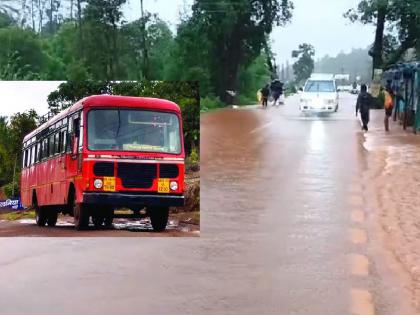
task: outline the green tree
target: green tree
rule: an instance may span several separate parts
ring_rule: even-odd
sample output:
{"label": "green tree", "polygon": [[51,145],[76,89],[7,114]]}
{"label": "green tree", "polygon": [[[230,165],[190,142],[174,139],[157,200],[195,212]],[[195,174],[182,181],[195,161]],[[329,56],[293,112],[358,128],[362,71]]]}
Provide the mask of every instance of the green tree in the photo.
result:
{"label": "green tree", "polygon": [[86,61],[86,65],[89,65],[93,78],[100,79],[114,80],[123,77],[119,70],[119,59],[120,49],[118,43],[118,29],[121,25],[123,21],[121,7],[127,0],[88,0],[88,4],[84,11],[84,18],[83,29],[84,33],[83,44],[85,48],[84,54]]}
{"label": "green tree", "polygon": [[19,178],[19,174],[21,166],[21,159],[22,143],[24,136],[36,128],[36,125],[38,116],[34,110],[30,110],[23,113],[17,113],[11,117],[9,123],[7,123],[6,117],[0,117],[0,184],[10,183],[13,178],[13,174],[15,173],[15,183],[19,182],[16,179]]}
{"label": "green tree", "polygon": [[[156,16],[146,15],[147,20],[146,25],[146,41],[149,61],[148,62],[149,69],[148,77],[153,80],[163,80],[165,76],[165,72],[173,50],[174,43],[174,39],[167,23],[163,21]],[[121,30],[122,51],[121,62],[126,79],[134,79],[139,80],[145,77],[143,61],[144,44],[142,40],[142,20],[140,19],[123,26]]]}
{"label": "green tree", "polygon": [[8,64],[12,61],[15,65],[14,66],[20,69],[25,69],[25,74],[30,72],[39,74],[47,70],[47,58],[44,52],[39,39],[36,34],[29,30],[24,30],[17,27],[6,28],[0,29],[0,53],[0,71]]}
{"label": "green tree", "polygon": [[[356,8],[349,10],[343,15],[354,22],[358,21],[364,24],[372,24],[376,25],[376,30],[374,42],[369,54],[373,59],[373,69],[385,67],[398,61],[409,48],[416,48],[418,57],[420,50],[420,41],[417,39],[420,38],[420,4],[418,0],[361,0]],[[392,35],[398,33],[397,38]]]}
{"label": "green tree", "polygon": [[201,33],[201,26],[195,22],[195,19],[183,20],[178,26],[177,34],[170,56],[172,57],[167,60],[164,79],[174,81],[198,81],[200,85],[201,94],[206,95],[214,93],[214,84],[210,81],[212,71],[210,63],[211,57],[211,45],[207,38],[206,33]]}
{"label": "green tree", "polygon": [[293,7],[292,1],[286,0],[255,0],[251,1],[245,0],[217,0],[213,1],[197,0],[193,6],[193,13],[186,26],[197,30],[194,39],[201,38],[199,42],[208,44],[209,54],[210,79],[217,95],[224,101],[230,103],[234,100],[228,96],[227,90],[238,90],[238,77],[241,67],[247,67],[259,56],[266,41],[266,37],[272,30],[273,24],[282,25],[290,20]]}
{"label": "green tree", "polygon": [[314,59],[315,51],[313,46],[306,43],[300,44],[298,49],[292,52],[292,58],[299,58],[293,65],[293,69],[295,76],[295,81],[299,83],[309,78],[312,73],[314,69]]}
{"label": "green tree", "polygon": [[21,155],[22,142],[25,135],[29,133],[36,128],[38,116],[35,110],[32,109],[22,113],[17,113],[13,115],[10,119],[9,127],[10,133],[11,150],[11,154],[16,155],[19,162]]}
{"label": "green tree", "polygon": [[0,28],[3,28],[15,25],[16,23],[12,16],[11,17],[8,13],[2,12],[0,10]]}

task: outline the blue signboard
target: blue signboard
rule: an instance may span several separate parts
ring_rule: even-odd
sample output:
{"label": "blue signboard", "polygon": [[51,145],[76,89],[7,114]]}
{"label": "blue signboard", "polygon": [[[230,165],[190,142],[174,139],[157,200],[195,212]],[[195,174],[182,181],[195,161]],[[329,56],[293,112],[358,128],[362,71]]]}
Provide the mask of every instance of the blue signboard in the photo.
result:
{"label": "blue signboard", "polygon": [[1,200],[0,201],[0,209],[5,208],[11,208],[17,210],[21,210],[25,208],[22,206],[20,198],[11,198],[13,199]]}

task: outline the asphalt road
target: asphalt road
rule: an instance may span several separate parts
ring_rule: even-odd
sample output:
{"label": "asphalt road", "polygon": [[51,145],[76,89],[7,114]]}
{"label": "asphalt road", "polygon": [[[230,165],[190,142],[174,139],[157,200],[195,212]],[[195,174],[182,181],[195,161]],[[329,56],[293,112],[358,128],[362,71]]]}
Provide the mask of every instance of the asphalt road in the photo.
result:
{"label": "asphalt road", "polygon": [[26,237],[30,236],[35,237],[127,237],[169,237],[192,236],[199,236],[199,225],[189,223],[188,213],[182,219],[175,216],[169,217],[167,228],[161,232],[154,232],[149,219],[147,218],[140,219],[122,218],[115,218],[111,228],[95,228],[91,222],[87,230],[81,231],[77,231],[74,227],[73,218],[69,216],[64,216],[60,215],[58,219],[55,227],[43,226],[45,227],[38,227],[34,219],[21,219],[13,221],[4,220],[0,220],[0,237]]}
{"label": "asphalt road", "polygon": [[399,286],[398,278],[390,275],[370,226],[368,210],[365,206],[363,172],[366,167],[360,127],[354,116],[354,97],[343,94],[339,112],[328,117],[303,117],[299,114],[296,97],[287,100],[285,106],[265,109],[224,110],[203,115],[201,119],[201,238],[0,238],[0,314],[57,314],[224,314],[308,314],[315,315],[360,314],[411,315],[408,298]]}

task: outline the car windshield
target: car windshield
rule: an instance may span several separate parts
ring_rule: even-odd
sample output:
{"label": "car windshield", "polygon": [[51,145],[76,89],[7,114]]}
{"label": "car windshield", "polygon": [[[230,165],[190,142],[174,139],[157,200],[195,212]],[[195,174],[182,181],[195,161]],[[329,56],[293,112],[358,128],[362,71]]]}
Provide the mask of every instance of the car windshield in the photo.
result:
{"label": "car windshield", "polygon": [[89,150],[135,151],[150,152],[157,152],[177,154],[181,153],[180,123],[177,115],[173,113],[140,110],[118,109],[95,109],[89,111],[88,115],[87,128],[88,135],[87,140]]}
{"label": "car windshield", "polygon": [[321,81],[309,80],[306,84],[304,90],[306,92],[335,92],[334,84],[333,81]]}

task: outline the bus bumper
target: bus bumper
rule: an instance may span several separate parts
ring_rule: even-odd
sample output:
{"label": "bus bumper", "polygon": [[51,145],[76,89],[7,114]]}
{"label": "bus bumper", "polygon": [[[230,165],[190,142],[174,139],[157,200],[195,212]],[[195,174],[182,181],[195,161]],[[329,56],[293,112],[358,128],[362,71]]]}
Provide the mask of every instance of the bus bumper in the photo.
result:
{"label": "bus bumper", "polygon": [[184,206],[184,195],[156,195],[142,194],[120,193],[91,192],[84,192],[83,195],[83,203],[88,204],[120,206],[120,207],[127,206],[127,207],[134,206],[138,207],[139,206]]}

